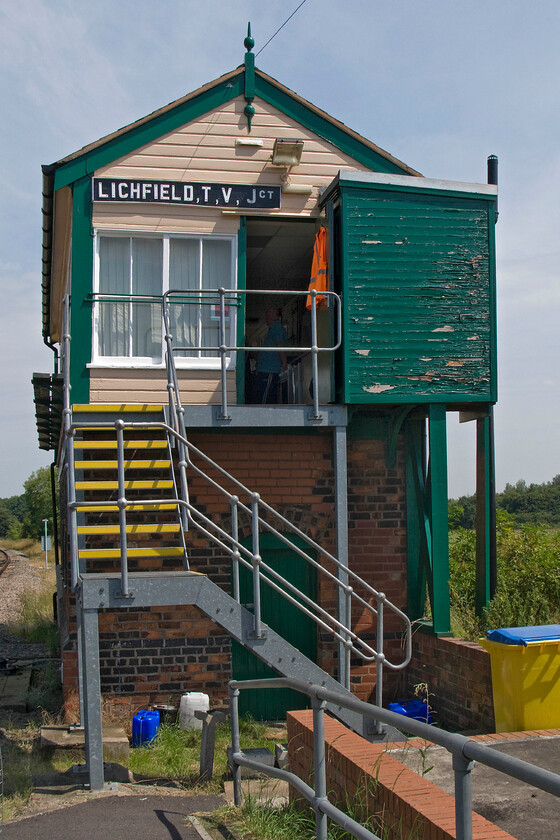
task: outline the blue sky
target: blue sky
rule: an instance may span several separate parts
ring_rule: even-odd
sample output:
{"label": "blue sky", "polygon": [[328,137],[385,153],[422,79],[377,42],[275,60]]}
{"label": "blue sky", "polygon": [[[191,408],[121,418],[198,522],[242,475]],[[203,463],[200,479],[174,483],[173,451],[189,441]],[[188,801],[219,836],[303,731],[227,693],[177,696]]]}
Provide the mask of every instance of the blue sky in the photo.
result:
{"label": "blue sky", "polygon": [[[484,183],[487,155],[496,153],[500,161],[500,216],[497,228],[499,332],[499,403],[496,410],[497,489],[522,478],[529,482],[545,482],[560,472],[559,328],[560,118],[558,106],[560,5],[552,0],[469,0],[394,0],[390,4],[369,0],[309,0],[256,59],[257,66],[428,177]],[[0,346],[5,360],[1,374],[0,429],[0,497],[20,493],[25,479],[34,470],[50,462],[50,454],[38,451],[30,380],[33,371],[52,371],[52,353],[42,344],[40,307],[41,167],[187,93],[242,63],[247,21],[251,21],[256,54],[298,4],[298,0],[157,0],[18,0],[18,4],[5,1],[0,9],[0,92],[3,118],[1,131]],[[474,424],[457,425],[454,414],[449,424],[450,495],[474,491]]]}

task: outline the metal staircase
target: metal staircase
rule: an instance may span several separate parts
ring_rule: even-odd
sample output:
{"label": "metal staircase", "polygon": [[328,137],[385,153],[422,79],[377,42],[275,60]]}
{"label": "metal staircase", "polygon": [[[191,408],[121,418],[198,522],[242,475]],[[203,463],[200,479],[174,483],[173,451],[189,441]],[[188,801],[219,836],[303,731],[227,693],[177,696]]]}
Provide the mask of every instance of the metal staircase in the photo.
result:
{"label": "metal staircase", "polygon": [[[350,655],[376,664],[378,705],[381,701],[383,667],[399,670],[409,662],[411,650],[410,622],[404,613],[322,547],[187,440],[172,351],[168,349],[168,386],[171,408],[148,405],[71,405],[68,375],[70,335],[65,328],[63,342],[65,463],[68,509],[68,531],[72,589],[76,594],[77,608],[81,714],[86,730],[86,752],[92,790],[103,786],[98,610],[193,604],[261,660],[284,676],[315,683],[348,696]],[[266,585],[312,619],[321,633],[330,633],[345,654],[347,683],[344,687],[261,621],[260,593]],[[259,549],[261,533],[271,533],[313,567],[331,592],[338,592],[338,614],[302,593],[264,561]],[[204,537],[233,561],[233,597],[204,575],[189,568],[188,538],[191,532]],[[216,522],[190,502],[188,490],[188,476],[207,482],[229,510],[229,514]],[[391,662],[383,651],[384,613],[388,608],[402,623],[404,653],[401,662]],[[239,567],[250,569],[253,583],[253,602],[250,610],[240,603]],[[369,614],[376,641],[360,636],[352,626],[352,614]],[[335,705],[330,710],[355,730],[362,731],[363,723],[359,716]],[[240,542],[240,521],[251,528],[251,549]],[[307,548],[296,547],[289,537],[296,535]]]}

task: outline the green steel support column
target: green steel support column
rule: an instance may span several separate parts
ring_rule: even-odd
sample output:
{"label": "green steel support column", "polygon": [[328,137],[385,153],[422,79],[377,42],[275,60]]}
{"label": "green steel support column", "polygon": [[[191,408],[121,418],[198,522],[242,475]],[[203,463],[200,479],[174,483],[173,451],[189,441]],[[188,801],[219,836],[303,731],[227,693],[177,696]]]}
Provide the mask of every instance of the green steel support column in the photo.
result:
{"label": "green steel support column", "polygon": [[475,607],[477,615],[481,615],[483,611],[487,606],[492,595],[492,559],[495,555],[495,515],[494,511],[495,497],[493,485],[493,464],[491,435],[492,431],[491,416],[477,419],[476,462],[476,566]]}
{"label": "green steel support column", "polygon": [[424,478],[425,474],[425,420],[407,420],[405,427],[406,469],[407,548],[408,562],[407,585],[407,613],[410,619],[414,621],[422,617],[425,611],[426,585],[426,568],[429,568],[425,530],[424,500],[425,496]]}
{"label": "green steel support column", "polygon": [[433,628],[435,633],[441,634],[450,633],[449,565],[448,522],[447,446],[446,439],[446,409],[444,404],[430,404],[428,408],[430,465],[428,491],[432,522],[431,536],[432,540],[432,596]]}
{"label": "green steel support column", "polygon": [[91,220],[91,178],[85,177],[76,182],[73,187],[72,254],[71,309],[71,361],[70,365],[71,399],[72,404],[89,402],[89,372],[86,366],[91,360],[92,334],[92,306],[90,298],[93,288],[93,234]]}

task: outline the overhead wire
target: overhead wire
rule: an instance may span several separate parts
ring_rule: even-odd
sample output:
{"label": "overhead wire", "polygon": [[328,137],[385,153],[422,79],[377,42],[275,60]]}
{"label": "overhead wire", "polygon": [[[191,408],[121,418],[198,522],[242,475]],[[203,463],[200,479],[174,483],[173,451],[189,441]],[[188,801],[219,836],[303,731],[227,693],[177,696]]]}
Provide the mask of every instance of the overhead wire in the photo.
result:
{"label": "overhead wire", "polygon": [[297,12],[308,0],[303,0],[271,37],[255,55],[256,58],[268,45],[284,27],[291,19]]}

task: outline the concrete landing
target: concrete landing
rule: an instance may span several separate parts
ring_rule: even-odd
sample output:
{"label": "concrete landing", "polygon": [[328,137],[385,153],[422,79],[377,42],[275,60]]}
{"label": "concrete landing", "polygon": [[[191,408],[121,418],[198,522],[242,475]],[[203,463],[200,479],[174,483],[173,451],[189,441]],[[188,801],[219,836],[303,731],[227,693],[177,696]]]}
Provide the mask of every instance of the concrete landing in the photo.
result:
{"label": "concrete landing", "polygon": [[[41,727],[41,748],[51,750],[85,750],[85,738],[83,729],[60,726]],[[128,765],[130,747],[128,738],[123,728],[118,726],[103,726],[103,759],[107,762],[116,762]]]}
{"label": "concrete landing", "polygon": [[0,675],[0,708],[21,712],[27,712],[27,699],[31,677],[31,667],[27,667],[16,673],[4,675]]}

